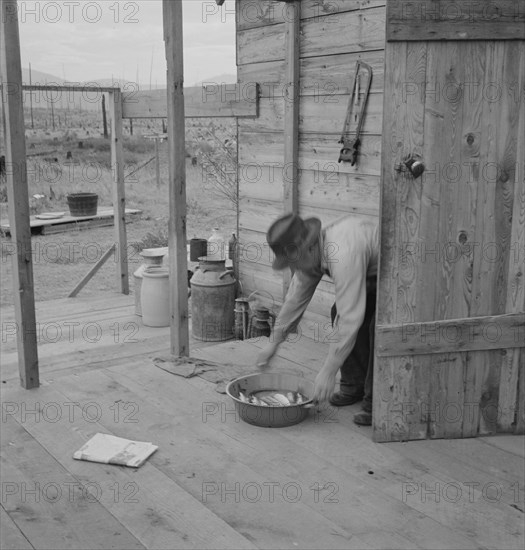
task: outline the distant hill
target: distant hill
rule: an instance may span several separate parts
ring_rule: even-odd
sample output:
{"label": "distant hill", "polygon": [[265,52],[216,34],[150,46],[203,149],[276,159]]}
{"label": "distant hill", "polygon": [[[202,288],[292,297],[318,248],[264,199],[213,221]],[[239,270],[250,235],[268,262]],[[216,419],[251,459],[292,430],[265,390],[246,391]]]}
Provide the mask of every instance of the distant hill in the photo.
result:
{"label": "distant hill", "polygon": [[[64,80],[63,78],[47,73],[32,69],[31,74],[31,80],[34,85],[39,84],[57,84],[61,85],[65,82],[72,82],[71,79]],[[200,86],[204,83],[209,82],[231,84],[237,82],[237,75],[229,73],[226,73],[203,79],[193,84],[186,83],[190,86]],[[101,78],[83,82],[85,83],[95,83],[102,87],[107,87],[118,83],[122,87],[126,84],[134,84],[134,82],[117,78]],[[29,68],[23,68],[22,72],[23,84],[30,84]],[[164,83],[157,85],[152,84],[151,89],[166,89],[166,84]],[[151,85],[143,83],[139,85],[139,89],[144,90],[148,90]]]}
{"label": "distant hill", "polygon": [[[55,109],[81,109],[89,111],[99,111],[101,98],[100,94],[87,90],[84,94],[65,92],[58,97],[54,94],[49,96],[49,101],[53,100]],[[23,83],[28,85],[30,82],[34,85],[48,85],[55,84],[62,85],[66,84],[79,85],[74,80],[65,80],[57,76],[32,69],[30,78],[29,69],[23,68],[22,73]],[[124,89],[133,90],[137,88],[134,82],[118,79],[102,78],[78,83],[81,85],[86,85],[86,88],[92,88],[97,86],[104,87],[110,87],[117,85]],[[48,103],[47,98],[44,92],[33,92],[33,105],[36,107],[46,107]],[[139,90],[148,90],[150,85],[139,84]],[[29,105],[29,92],[26,92],[26,105]],[[151,89],[157,89],[155,85]],[[165,85],[158,88],[165,88]]]}
{"label": "distant hill", "polygon": [[204,79],[192,85],[196,87],[201,86],[205,83],[230,84],[234,84],[237,83],[237,76],[233,74],[223,74]]}
{"label": "distant hill", "polygon": [[[61,85],[65,83],[76,84],[76,82],[71,79],[65,80],[59,77],[32,69],[31,74],[31,81],[33,85],[57,84]],[[125,85],[135,85],[135,83],[133,82],[116,78],[101,78],[92,80],[80,82],[80,85],[84,84],[93,86],[95,84],[101,87],[111,87],[118,84],[121,88]],[[23,68],[22,71],[22,77],[24,85],[30,83],[29,69]],[[140,84],[138,89],[145,90],[149,89],[150,85]],[[152,86],[153,89],[160,88],[166,88],[165,83],[161,86]]]}
{"label": "distant hill", "polygon": [[[78,93],[73,94],[65,92],[58,97],[54,94],[48,96],[43,92],[33,92],[33,103],[34,107],[47,107],[53,99],[54,107],[58,109],[80,109],[88,111],[99,111],[101,98],[95,93],[86,91],[83,95]],[[34,85],[56,84],[61,85],[68,83],[72,84],[73,80],[65,80],[55,75],[39,71],[32,68],[31,75],[31,83]],[[106,78],[102,78],[81,83],[91,87],[95,84],[101,87],[111,87],[114,85],[119,85],[123,89],[131,90],[136,89],[136,83],[126,80]],[[229,74],[225,73],[204,79],[194,84],[185,84],[188,86],[201,86],[205,83],[232,84],[237,83],[237,76],[233,74]],[[30,84],[29,68],[22,68],[22,74],[23,84]],[[152,85],[151,89],[165,89],[167,84],[163,83],[160,85]],[[151,85],[139,84],[138,90],[149,90]],[[29,96],[29,92],[25,92],[25,105],[28,106],[30,102]]]}
{"label": "distant hill", "polygon": [[[32,69],[31,72],[31,83],[34,85],[41,84],[39,85],[50,84],[61,84],[65,81],[61,78],[47,73],[42,72]],[[28,68],[22,68],[22,75],[23,83],[29,85],[30,83],[30,74]]]}

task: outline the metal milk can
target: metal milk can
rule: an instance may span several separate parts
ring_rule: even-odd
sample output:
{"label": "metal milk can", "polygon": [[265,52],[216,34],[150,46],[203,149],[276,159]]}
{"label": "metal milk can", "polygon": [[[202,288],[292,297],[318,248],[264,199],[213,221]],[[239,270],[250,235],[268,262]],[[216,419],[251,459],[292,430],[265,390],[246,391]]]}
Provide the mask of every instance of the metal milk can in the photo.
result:
{"label": "metal milk can", "polygon": [[191,289],[192,313],[192,336],[198,340],[209,341],[221,341],[233,338],[236,283],[232,270],[225,268],[226,259],[211,259],[207,257],[202,257],[190,281]]}

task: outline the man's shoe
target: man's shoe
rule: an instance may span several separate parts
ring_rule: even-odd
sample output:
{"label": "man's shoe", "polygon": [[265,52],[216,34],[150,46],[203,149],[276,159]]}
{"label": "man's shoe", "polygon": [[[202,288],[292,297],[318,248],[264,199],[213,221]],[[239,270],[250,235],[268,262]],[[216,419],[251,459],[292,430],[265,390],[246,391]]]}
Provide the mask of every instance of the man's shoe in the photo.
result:
{"label": "man's shoe", "polygon": [[335,392],[329,400],[330,404],[337,407],[348,406],[356,403],[362,400],[364,398],[361,396],[355,396],[342,394],[341,392]]}
{"label": "man's shoe", "polygon": [[372,424],[372,413],[366,412],[367,411],[362,411],[354,415],[354,419],[353,419],[355,424],[363,426],[371,426]]}

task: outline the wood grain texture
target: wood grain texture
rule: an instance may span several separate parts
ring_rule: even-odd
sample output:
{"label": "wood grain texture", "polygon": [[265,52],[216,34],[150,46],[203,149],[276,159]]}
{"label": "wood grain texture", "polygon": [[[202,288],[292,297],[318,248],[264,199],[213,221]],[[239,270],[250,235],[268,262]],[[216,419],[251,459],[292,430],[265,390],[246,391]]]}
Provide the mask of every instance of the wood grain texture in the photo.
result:
{"label": "wood grain texture", "polygon": [[[263,238],[270,220],[285,211],[278,206],[285,196],[284,190],[297,170],[297,201],[299,213],[328,220],[352,213],[359,216],[377,216],[381,145],[384,31],[385,2],[372,2],[309,0],[301,2],[299,80],[297,94],[299,102],[298,166],[285,161],[284,148],[286,140],[284,134],[286,97],[292,79],[286,73],[285,52],[285,25],[299,24],[291,15],[292,5],[280,2],[237,0],[237,57],[239,78],[244,82],[257,82],[260,91],[259,118],[239,119],[239,143],[240,237],[249,240],[255,237],[263,247]],[[340,148],[339,140],[351,91],[352,73],[359,58],[373,67],[372,90],[366,112],[358,165],[353,167],[348,163],[338,163]],[[260,275],[257,262],[248,262],[241,269],[245,290],[274,288],[274,276]],[[258,211],[262,200],[269,200],[266,220]],[[323,308],[315,296],[310,308]]]}
{"label": "wood grain texture", "polygon": [[[438,178],[425,172],[420,179],[420,204],[413,207],[418,219],[418,235],[412,235],[407,242],[398,243],[401,264],[407,263],[414,266],[414,304],[417,304],[417,317],[422,321],[434,319],[436,303],[441,299],[436,283],[436,258],[427,252],[438,247],[441,198],[442,187]],[[427,423],[427,437],[434,437],[443,426],[442,417],[443,403],[438,401],[443,397],[438,393],[443,386],[443,380],[450,370],[457,367],[456,357],[451,356],[448,364],[449,355],[439,356],[428,355],[419,358],[421,372],[418,387],[421,396],[415,408],[421,414],[419,422],[416,426],[422,431],[420,423]],[[427,98],[419,93],[419,99],[412,99],[424,105],[424,113],[422,122],[425,135],[432,135],[432,139],[424,139],[418,150],[424,160],[433,159],[436,145],[444,142],[445,112],[447,108],[445,104],[435,101],[430,108]],[[443,72],[443,64],[446,58],[438,48],[426,48],[426,72],[424,84],[408,82],[404,84],[407,97],[427,87],[432,88],[435,82],[439,81]],[[405,154],[411,153],[405,149]]]}
{"label": "wood grain texture", "polygon": [[385,31],[385,8],[381,6],[376,8],[331,14],[326,16],[305,21],[302,26],[302,41],[301,57],[317,57],[321,51],[323,56],[327,55],[384,49]]}
{"label": "wood grain texture", "polygon": [[[337,548],[354,549],[373,548],[454,549],[499,548],[523,548],[523,517],[513,484],[523,485],[523,438],[504,437],[378,445],[371,440],[371,428],[356,426],[351,420],[360,407],[320,408],[299,425],[275,431],[240,422],[229,398],[216,392],[215,385],[198,377],[184,379],[154,367],[152,357],[169,353],[164,329],[156,329],[164,334],[164,347],[150,348],[149,354],[129,355],[129,345],[102,359],[98,349],[83,354],[64,346],[56,363],[69,363],[67,372],[45,372],[44,384],[32,393],[18,388],[16,380],[1,385],[3,403],[16,403],[29,414],[7,418],[3,428],[15,420],[28,434],[1,432],[3,482],[9,481],[3,464],[14,464],[24,477],[13,477],[20,482],[50,481],[102,488],[98,501],[43,503],[47,508],[39,516],[28,492],[24,508],[8,511],[18,530],[38,548],[136,548]],[[159,450],[138,470],[71,460],[71,452],[98,431],[159,444]],[[273,368],[294,371],[313,380],[327,352],[327,342],[304,338],[280,346]],[[192,357],[238,365],[250,365],[265,343],[261,340],[224,343],[192,351]],[[130,313],[134,307],[129,297],[115,294],[111,299],[58,300],[54,310],[62,306],[69,319],[108,310],[127,301]],[[44,421],[43,415],[52,413],[52,403],[62,406],[62,417],[55,423]],[[85,418],[82,412],[88,403],[100,406],[100,418]],[[502,489],[501,498],[492,503],[488,499],[494,486]],[[48,303],[41,318],[53,319]],[[463,500],[452,502],[460,486]],[[405,409],[405,414],[418,415],[418,409]],[[269,487],[275,486],[274,499],[269,498]],[[293,489],[302,489],[295,503]],[[210,483],[213,495],[202,492]],[[64,404],[72,404],[72,417]],[[6,548],[25,547],[23,542]],[[6,531],[3,519],[0,538]],[[150,345],[151,336],[140,348]]]}
{"label": "wood grain texture", "polygon": [[[288,83],[287,93],[283,99],[284,103],[284,166],[290,166],[289,177],[285,179],[283,191],[283,208],[285,212],[298,213],[298,151],[299,129],[299,106],[300,98],[299,94],[300,72],[300,30],[301,2],[295,1],[287,5],[291,18],[285,22],[285,61],[286,67],[285,78]],[[282,292],[286,292],[290,280],[286,281]]]}
{"label": "wood grain texture", "polygon": [[[454,331],[454,342],[434,339],[430,346],[427,334],[421,347],[406,349],[398,334],[391,339],[390,359],[378,358],[379,372],[377,389],[380,403],[376,403],[378,439],[388,437],[389,404],[403,402],[396,394],[403,387],[408,402],[419,403],[420,383],[429,390],[425,402],[430,411],[447,409],[451,415],[396,421],[394,440],[403,432],[408,438],[421,436],[424,422],[431,438],[467,437],[513,430],[521,413],[515,399],[520,390],[520,373],[525,336],[521,287],[522,257],[515,265],[514,242],[521,243],[523,228],[522,197],[523,175],[517,180],[515,172],[521,172],[519,145],[523,111],[516,89],[522,87],[523,45],[515,40],[426,42],[425,80],[417,79],[417,56],[400,69],[403,62],[402,48],[415,52],[420,42],[392,42],[387,44],[387,68],[392,61],[392,73],[385,83],[385,127],[392,133],[383,145],[383,187],[382,196],[383,247],[381,262],[378,349],[382,351],[387,332],[397,320],[398,328],[410,318],[432,332],[436,327]],[[428,170],[416,181],[401,167],[394,190],[387,188],[392,169],[409,153],[420,154]],[[405,110],[397,123],[398,110],[387,111],[386,104],[396,84],[404,93]],[[468,342],[458,337],[485,315],[484,330]],[[436,355],[418,355],[417,376],[412,375],[411,355],[426,351]],[[423,127],[418,149],[417,129]],[[417,115],[424,103],[424,115]]]}
{"label": "wood grain texture", "polygon": [[301,181],[299,197],[300,210],[327,220],[331,217],[336,217],[350,214],[363,215],[379,217],[379,203],[380,181],[378,176],[338,173],[338,164],[334,163],[332,172],[324,171],[301,171]]}
{"label": "wood grain texture", "polygon": [[511,0],[494,0],[489,3],[479,2],[474,3],[467,0],[423,0],[415,1],[397,0],[387,1],[387,41],[464,40],[525,40],[525,8],[522,3]]}
{"label": "wood grain texture", "polygon": [[[384,7],[331,14],[323,17],[308,19],[303,22],[301,26],[302,37],[301,50],[301,58],[318,57],[321,51],[323,55],[328,55],[375,50],[380,50],[384,48],[384,40],[385,12]],[[272,61],[284,60],[284,22],[261,27],[237,31],[237,59],[238,65]]]}
{"label": "wood grain texture", "polygon": [[[484,130],[480,142],[480,166],[483,170],[478,195],[475,241],[481,243],[481,250],[474,258],[473,298],[471,306],[471,315],[505,312],[510,251],[510,244],[514,190],[514,173],[517,157],[517,125],[519,121],[519,104],[511,94],[502,94],[498,101],[483,101]],[[484,82],[486,88],[494,83],[516,82],[519,72],[519,43],[496,41],[487,43]],[[475,385],[479,393],[473,396],[483,409],[499,410],[499,380],[503,357],[500,353],[490,352],[482,357],[476,352],[472,360],[477,360],[478,366]],[[497,426],[497,415],[481,414],[479,420],[479,433],[495,433]],[[487,172],[491,167],[497,167],[494,173]]]}
{"label": "wood grain texture", "polygon": [[[87,377],[83,380],[90,392],[105,395],[99,400],[104,410],[114,400],[107,389],[113,387],[123,401],[143,404],[142,411],[149,418],[133,425],[121,423],[120,429],[125,438],[134,432],[138,438],[154,438],[167,453],[165,457],[152,457],[147,465],[149,469],[141,468],[136,483],[152,499],[157,492],[162,500],[166,499],[169,490],[174,492],[169,511],[158,511],[163,519],[162,526],[176,528],[179,539],[186,535],[186,546],[201,544],[203,548],[252,548],[280,545],[275,541],[286,539],[286,546],[291,546],[291,535],[285,528],[291,522],[303,532],[303,539],[314,537],[317,545],[321,547],[332,529],[344,536],[345,530],[318,509],[299,501],[293,509],[283,499],[257,499],[249,508],[247,499],[222,499],[220,494],[211,495],[206,492],[217,483],[219,487],[234,487],[236,482],[243,487],[250,483],[256,486],[275,479],[262,472],[253,454],[253,441],[243,441],[233,411],[219,423],[211,416],[206,416],[206,407],[216,405],[224,408],[228,403],[226,396],[218,394],[206,383],[207,390],[186,380],[181,384],[178,378],[151,365],[139,365],[138,370],[123,378],[121,369],[96,378]],[[171,416],[176,417],[175,410],[184,403],[189,415],[181,422],[177,422],[177,438],[166,422],[165,410]],[[63,392],[79,400],[78,388],[66,379],[59,384]],[[259,445],[267,445],[271,437],[280,441],[283,436],[278,433],[258,432]],[[347,548],[350,540],[348,536],[332,537],[331,541],[335,548]],[[159,545],[168,533],[150,531],[149,535],[159,537]],[[177,460],[174,461],[169,450],[177,442]],[[241,505],[246,522],[239,527],[238,519]],[[111,420],[102,418],[100,423],[108,429]],[[148,488],[148,478],[155,482],[154,491]],[[284,471],[278,479],[287,481],[288,477]],[[201,450],[197,453],[193,452],[194,444]],[[165,488],[159,485],[164,478]],[[243,531],[244,535],[237,532],[236,528]],[[142,507],[147,504],[144,496]]]}
{"label": "wood grain texture", "polygon": [[[300,84],[300,96],[312,95],[317,97],[328,96],[346,95],[351,93],[352,79],[352,72],[358,60],[366,61],[372,68],[373,74],[370,93],[382,93],[384,85],[384,49],[361,52],[304,58],[300,60],[301,79]],[[260,98],[273,98],[282,97],[287,84],[285,77],[285,61],[266,61],[264,62],[242,65],[238,67],[238,79],[244,83],[259,83]]]}
{"label": "wood grain texture", "polygon": [[116,271],[117,287],[122,294],[129,294],[129,272],[126,252],[127,248],[126,215],[125,210],[126,203],[125,194],[124,171],[123,135],[122,114],[122,101],[120,91],[116,91],[109,94],[111,125],[111,153],[113,186],[112,193],[114,213],[114,227],[115,243],[117,254],[117,267]]}
{"label": "wood grain texture", "polygon": [[[513,433],[524,435],[525,433],[525,348],[520,348],[518,357],[516,359],[518,374],[518,387],[516,403],[515,429]],[[506,410],[502,412],[505,414]]]}
{"label": "wood grain texture", "polygon": [[183,55],[183,23],[182,4],[163,0],[164,37],[167,65],[167,80],[171,83],[168,93],[168,118],[167,129],[170,146],[168,151],[169,171],[169,259],[170,281],[169,299],[170,305],[170,340],[172,354],[178,356],[189,356],[188,300],[187,279],[187,248],[186,225],[187,221],[186,200],[186,161],[185,138],[185,103],[183,87],[184,78]]}
{"label": "wood grain texture", "polygon": [[[385,64],[388,69],[385,74],[384,108],[381,169],[380,240],[379,276],[376,323],[385,325],[395,322],[397,306],[399,277],[397,266],[396,247],[399,240],[397,219],[398,189],[402,175],[394,169],[402,161],[403,155],[402,147],[405,133],[406,104],[396,83],[403,80],[406,71],[407,47],[405,43],[389,44],[385,52]],[[406,357],[383,359],[376,355],[374,360],[373,401],[373,433],[374,441],[388,441],[390,437],[398,438],[395,419],[391,412],[398,407],[395,398],[394,371],[400,369],[410,359]],[[402,418],[402,434],[407,434],[406,418]],[[380,344],[380,338],[376,338],[376,346]]]}
{"label": "wood grain texture", "polygon": [[[394,376],[396,381],[393,388],[392,401],[394,408],[401,406],[404,411],[414,406],[414,402],[420,403],[422,397],[428,393],[428,383],[429,377],[428,366],[424,358],[407,357],[408,352],[397,359]],[[397,180],[396,208],[398,215],[395,231],[399,245],[414,240],[419,232],[419,206],[421,198],[420,182],[402,172]],[[397,321],[408,321],[417,318],[417,288],[414,284],[418,265],[411,262],[405,262],[397,256],[398,287],[397,292],[396,317]],[[404,98],[405,108],[404,132],[403,137],[404,155],[422,155],[424,128],[424,104],[416,97],[408,95]],[[426,82],[427,49],[424,43],[409,44],[406,49],[406,61],[402,66],[406,67],[406,78],[418,87]],[[424,415],[415,415],[401,414],[394,428],[395,437],[402,440],[427,438],[427,423]]]}
{"label": "wood grain texture", "polygon": [[[437,142],[434,136],[428,134],[429,146],[435,146],[430,158],[440,169],[441,201],[439,215],[439,231],[434,242],[438,249],[448,251],[436,260],[437,296],[434,313],[434,319],[460,319],[468,316],[471,290],[471,259],[468,254],[449,254],[449,246],[460,246],[465,234],[471,238],[475,215],[472,206],[472,194],[468,182],[468,175],[451,175],[443,168],[462,166],[463,124],[471,103],[463,101],[464,97],[451,93],[439,95],[439,101],[444,111],[444,117],[441,142]],[[463,412],[465,398],[462,379],[469,363],[468,354],[453,353],[461,349],[454,344],[449,346],[448,353],[440,364],[440,369],[431,373],[431,406],[449,407]],[[442,47],[438,43],[429,45],[429,49],[436,49],[443,61],[438,70],[437,80],[429,83],[430,90],[442,86],[456,91],[465,81],[471,63],[466,63],[468,43],[445,42]],[[461,437],[464,418],[462,414],[441,416],[432,424],[431,437]],[[431,110],[436,103],[434,97],[426,97],[426,107]],[[477,104],[472,102],[472,111],[476,110]]]}
{"label": "wood grain texture", "polygon": [[0,532],[0,546],[2,549],[31,550],[34,548],[5,510],[4,503],[0,507],[0,524],[2,528]]}
{"label": "wood grain texture", "polygon": [[[404,411],[420,400],[421,396],[428,393],[428,367],[423,358],[408,357],[408,352],[395,359],[394,382],[390,412],[400,407]],[[404,173],[400,173],[397,178],[396,203],[395,208],[398,214],[394,230],[398,245],[415,240],[419,229],[419,205],[421,197],[420,182]],[[416,298],[417,288],[414,284],[418,265],[411,262],[405,262],[395,254],[395,268],[398,276],[397,287],[396,319],[402,322],[417,319],[417,303]],[[404,155],[421,155],[423,143],[424,106],[418,97],[406,96],[404,100],[403,141]],[[406,59],[401,62],[407,80],[420,87],[426,80],[427,49],[425,43],[407,44]],[[427,438],[427,419],[422,415],[400,414],[395,424],[391,424],[395,438],[404,440]]]}
{"label": "wood grain texture", "polygon": [[[111,493],[108,485],[99,478],[100,485],[85,475],[74,476],[64,465],[58,465],[52,453],[31,436],[28,417],[19,415],[19,421],[8,415],[2,424],[1,436],[2,444],[2,479],[6,491],[2,504],[10,518],[34,548],[76,549],[117,547],[135,549],[145,548],[97,499],[96,495],[102,493],[103,486],[108,498]],[[33,407],[33,411],[39,410],[40,404],[34,392],[27,392],[10,402]],[[39,427],[51,436],[57,425],[42,420]],[[55,453],[61,440],[62,444],[67,440],[62,436],[51,447]],[[67,447],[67,463],[76,462],[71,459],[72,449]],[[56,401],[46,400],[43,405],[63,402],[60,398]],[[67,420],[61,423],[67,427]]]}
{"label": "wood grain texture", "polygon": [[[298,114],[298,122],[300,134],[333,134],[336,144],[341,134],[343,127],[350,95],[326,95],[309,95],[298,98],[298,105],[300,116]],[[284,130],[286,107],[292,102],[276,92],[275,97],[261,98],[259,102],[259,117],[250,119],[239,119],[239,126],[242,131],[253,132],[276,132]],[[380,135],[382,119],[382,94],[370,94],[367,105],[362,133],[367,134]],[[290,92],[288,88],[281,93],[286,94]]]}
{"label": "wood grain texture", "polygon": [[5,133],[5,153],[8,206],[11,240],[17,250],[12,256],[13,297],[19,330],[17,338],[20,384],[27,389],[39,387],[39,370],[35,323],[35,311],[29,201],[26,158],[25,132],[23,106],[19,30],[16,0],[3,0],[0,4],[0,78],[6,84],[1,90],[3,110],[2,127]]}
{"label": "wood grain texture", "polygon": [[[324,134],[300,134],[299,143],[299,169],[332,173],[379,176],[380,172],[381,146],[381,136],[369,135],[363,135],[359,153],[359,162],[353,167],[347,162],[338,163],[339,154],[341,146],[334,135]],[[246,132],[239,129],[239,163],[242,165],[266,167],[283,168],[284,164],[283,146],[284,142],[283,133]]]}
{"label": "wood grain texture", "polygon": [[[514,184],[513,209],[511,215],[511,230],[509,242],[508,271],[506,303],[505,310],[511,312],[525,311],[525,110],[522,106],[519,110],[517,130],[516,160],[515,169],[509,172],[510,178],[514,172]],[[498,401],[500,414],[498,418],[498,430],[519,433],[524,433],[524,417],[523,402],[525,398],[523,391],[523,380],[525,365],[525,343],[523,349],[508,349],[502,359]],[[519,90],[525,87],[525,43],[521,43],[518,47],[514,61],[519,68],[516,82]],[[525,328],[523,328],[523,341],[525,342]],[[520,98],[515,96],[515,100]]]}
{"label": "wood grain texture", "polygon": [[458,351],[464,352],[474,350],[487,350],[523,347],[523,336],[525,332],[525,313],[511,313],[500,315],[416,323],[410,322],[385,326],[377,325],[377,334],[381,336],[381,342],[376,346],[379,357],[388,356],[414,354],[445,353],[452,347]]}
{"label": "wood grain texture", "polygon": [[[236,0],[236,13],[237,29],[243,30],[291,21],[294,16],[286,4],[280,0]],[[339,14],[345,12],[385,6],[385,0],[301,0],[302,7],[300,17],[302,19],[319,19],[325,16]]]}
{"label": "wood grain texture", "polygon": [[[142,406],[146,406],[139,396],[126,401],[131,404],[132,414],[114,415],[110,407],[115,404],[114,393],[118,388],[101,372],[94,378],[94,386],[80,374],[86,392],[104,413],[89,422],[79,409],[85,406],[87,400],[80,396],[81,386],[74,384],[66,377],[47,388],[39,397],[49,403],[74,403],[77,408],[75,413],[52,424],[28,419],[24,426],[27,432],[31,434],[34,443],[53,453],[54,458],[69,477],[80,482],[79,486],[90,483],[99,490],[97,504],[121,529],[114,528],[115,546],[119,548],[127,548],[126,541],[118,542],[119,533],[130,539],[131,548],[192,548],[251,548],[249,541],[228,526],[200,502],[154,466],[151,460],[133,472],[125,468],[79,461],[71,459],[72,449],[77,450],[96,433],[108,433],[136,440],[151,441],[152,432],[148,435],[146,427],[138,414]],[[111,531],[107,520],[83,521],[80,528],[75,524],[82,521],[82,514],[69,512],[76,521],[69,529],[79,531],[83,538],[77,548],[97,548],[84,539],[91,532],[93,536],[109,538]],[[37,407],[38,398],[33,394],[22,398],[28,407]],[[104,396],[96,397],[94,389],[105,387]],[[96,534],[99,526],[105,526],[105,533]],[[169,449],[169,444],[165,439],[162,444],[164,448]],[[119,493],[110,490],[111,482]],[[24,417],[19,414],[16,419],[20,422]],[[98,548],[108,548],[99,542]],[[62,499],[64,505],[68,504],[66,499]],[[80,497],[78,506],[82,506]]]}

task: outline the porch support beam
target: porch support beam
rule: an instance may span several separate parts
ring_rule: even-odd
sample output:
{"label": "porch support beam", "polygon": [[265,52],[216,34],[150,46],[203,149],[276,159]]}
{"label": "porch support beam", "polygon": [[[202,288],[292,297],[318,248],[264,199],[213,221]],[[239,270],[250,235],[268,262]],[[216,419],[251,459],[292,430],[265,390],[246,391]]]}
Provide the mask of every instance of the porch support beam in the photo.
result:
{"label": "porch support beam", "polygon": [[6,166],[9,221],[12,241],[16,252],[12,255],[13,265],[13,294],[16,323],[20,381],[25,390],[39,387],[39,373],[33,276],[30,218],[26,158],[25,131],[18,17],[16,0],[0,0],[0,80],[4,83],[2,87],[3,121],[6,146]]}
{"label": "porch support beam", "polygon": [[167,97],[168,119],[167,119],[169,171],[169,261],[170,285],[171,353],[176,356],[189,356],[188,302],[187,273],[186,224],[186,182],[185,159],[185,118],[183,64],[183,23],[182,2],[175,2],[171,0],[163,0],[164,34],[167,64]]}
{"label": "porch support beam", "polygon": [[127,255],[127,239],[125,213],[124,157],[123,150],[122,100],[120,90],[116,89],[109,94],[109,102],[111,122],[111,159],[112,165],[113,187],[114,224],[115,238],[115,243],[117,247],[117,286],[122,294],[129,294],[129,275]]}
{"label": "porch support beam", "polygon": [[[300,39],[301,5],[300,0],[295,0],[287,3],[286,8],[288,12],[285,25],[285,81],[287,88],[287,92],[285,96],[284,129],[284,172],[283,176],[284,186],[283,190],[284,212],[298,214],[298,157],[300,82]],[[283,298],[286,294],[291,280],[291,273],[286,270],[283,281]]]}

